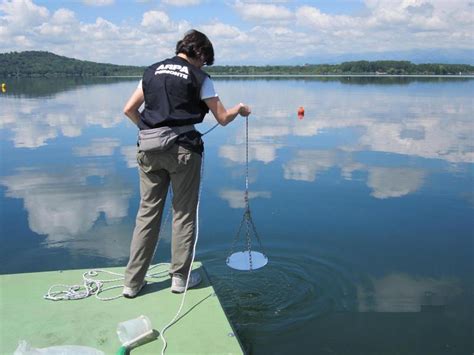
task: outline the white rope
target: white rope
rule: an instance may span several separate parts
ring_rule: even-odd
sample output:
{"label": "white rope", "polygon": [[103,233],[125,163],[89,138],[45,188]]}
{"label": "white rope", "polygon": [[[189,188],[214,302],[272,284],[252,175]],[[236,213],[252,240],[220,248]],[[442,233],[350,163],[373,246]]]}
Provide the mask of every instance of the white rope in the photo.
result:
{"label": "white rope", "polygon": [[188,287],[193,264],[195,257],[196,248],[199,236],[199,216],[200,202],[202,186],[202,178],[204,174],[204,151],[202,154],[202,162],[200,174],[200,181],[198,193],[198,198],[196,212],[196,234],[195,238],[190,266],[188,273],[184,292],[182,298],[180,306],[176,314],[172,320],[162,329],[160,333],[160,337],[163,341],[163,345],[161,355],[164,355],[165,351],[167,347],[167,342],[164,336],[164,334],[168,328],[170,328],[176,321],[183,308]]}
{"label": "white rope", "polygon": [[[93,269],[82,273],[83,284],[72,285],[58,284],[51,286],[44,298],[48,300],[56,301],[65,300],[77,300],[87,298],[93,295],[99,300],[104,301],[114,300],[123,297],[122,294],[110,297],[102,297],[98,295],[103,292],[117,288],[123,288],[123,284],[108,286],[110,287],[103,287],[108,283],[123,281],[125,277],[124,274],[100,269]],[[162,265],[169,267],[169,263],[161,263],[150,266],[146,275],[147,278],[163,278],[167,276],[168,272],[167,270],[159,271],[154,273],[150,273],[151,270]],[[98,279],[100,273],[116,276],[116,278]],[[54,290],[60,287],[62,288],[59,290]]]}

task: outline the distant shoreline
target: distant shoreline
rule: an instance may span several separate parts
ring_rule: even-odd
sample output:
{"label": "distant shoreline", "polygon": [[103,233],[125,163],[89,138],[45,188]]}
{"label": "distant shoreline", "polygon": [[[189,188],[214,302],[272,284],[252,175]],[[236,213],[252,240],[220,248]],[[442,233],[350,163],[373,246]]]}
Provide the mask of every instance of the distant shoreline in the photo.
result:
{"label": "distant shoreline", "polygon": [[[231,65],[207,67],[203,69],[213,77],[244,78],[292,78],[305,77],[309,78],[350,77],[429,77],[433,78],[442,77],[471,78],[474,74],[474,66],[467,64],[455,64],[427,63],[417,64],[407,61],[396,61],[390,60],[368,61],[360,60],[335,64],[274,65],[257,66],[253,65]],[[57,55],[53,53],[41,51],[26,51],[20,52],[0,53],[0,77],[140,77],[146,68],[145,66],[129,66],[90,62]]]}
{"label": "distant shoreline", "polygon": [[474,78],[474,74],[472,75],[447,75],[413,74],[412,75],[406,74],[397,75],[395,74],[363,74],[215,74],[211,77],[291,77],[354,77],[378,77],[382,78],[389,77],[414,77],[437,78],[444,78],[448,77],[453,78]]}
{"label": "distant shoreline", "polygon": [[[362,77],[377,78],[470,78],[474,79],[474,74],[470,75],[447,75],[449,74],[442,75],[420,74],[399,74],[401,75],[393,74],[211,74],[211,78],[324,78],[331,77],[335,78],[350,77]],[[19,76],[21,77],[14,76],[0,77],[3,79],[40,79],[71,78],[81,78],[85,79],[92,78],[133,78],[140,79],[142,75],[115,75],[97,76],[93,75],[85,76],[64,75],[62,76]]]}

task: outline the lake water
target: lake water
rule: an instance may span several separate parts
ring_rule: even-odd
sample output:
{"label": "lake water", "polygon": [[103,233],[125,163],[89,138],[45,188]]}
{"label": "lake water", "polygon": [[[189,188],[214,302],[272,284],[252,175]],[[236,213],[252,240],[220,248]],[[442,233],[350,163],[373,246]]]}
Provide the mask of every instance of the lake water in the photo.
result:
{"label": "lake water", "polygon": [[[226,310],[249,354],[471,354],[474,350],[473,337],[474,137],[474,79],[356,78],[317,78],[313,79],[216,79],[215,87],[227,106],[243,101],[254,108],[249,120],[249,153],[250,203],[254,222],[270,262],[265,268],[249,273],[232,271],[224,264],[244,213],[245,165],[245,119],[239,118],[227,127],[219,127],[204,137],[206,146],[197,259],[203,262]],[[1,257],[0,274],[125,265],[139,199],[138,178],[135,156],[136,129],[122,114],[122,108],[139,79],[8,79],[6,93],[0,94],[1,174],[0,179],[1,231]],[[155,262],[169,261],[170,227],[165,225]],[[215,123],[209,115],[199,129],[204,132]],[[300,105],[307,111],[303,120],[296,116]]]}

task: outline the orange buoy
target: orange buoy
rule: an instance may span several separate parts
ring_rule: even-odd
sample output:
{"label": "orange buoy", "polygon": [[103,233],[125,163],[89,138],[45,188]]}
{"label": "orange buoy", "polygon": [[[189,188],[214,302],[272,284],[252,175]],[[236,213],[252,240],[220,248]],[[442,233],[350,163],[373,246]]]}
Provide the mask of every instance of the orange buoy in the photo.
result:
{"label": "orange buoy", "polygon": [[300,106],[302,107],[299,107],[297,112],[298,116],[299,119],[303,119],[304,117],[305,112],[304,107]]}

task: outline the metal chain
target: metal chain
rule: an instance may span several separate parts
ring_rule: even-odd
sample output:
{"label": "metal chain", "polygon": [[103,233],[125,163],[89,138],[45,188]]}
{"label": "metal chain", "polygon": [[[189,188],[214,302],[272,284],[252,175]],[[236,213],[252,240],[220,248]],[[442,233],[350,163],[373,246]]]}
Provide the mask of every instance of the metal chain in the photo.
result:
{"label": "metal chain", "polygon": [[249,195],[248,197],[249,189],[249,148],[248,129],[248,116],[246,116],[246,176],[245,183],[246,187],[245,188],[245,196],[246,212],[250,211],[249,210]]}
{"label": "metal chain", "polygon": [[238,231],[235,237],[234,238],[229,255],[229,257],[226,259],[228,260],[230,256],[231,255],[234,253],[234,250],[240,235],[242,228],[243,225],[246,218],[245,217],[245,213],[242,218],[241,222],[239,226]]}
{"label": "metal chain", "polygon": [[245,213],[246,219],[246,226],[247,234],[246,232],[247,244],[247,248],[249,256],[249,262],[250,270],[253,270],[252,259],[251,248],[250,225],[252,222],[250,213],[249,198],[249,145],[248,122],[248,116],[246,116],[246,186],[245,195],[246,209]]}
{"label": "metal chain", "polygon": [[246,244],[247,250],[249,257],[249,262],[250,270],[253,270],[252,251],[251,253],[252,245],[251,235],[253,231],[258,242],[263,252],[263,246],[259,237],[257,233],[255,225],[252,219],[249,200],[249,133],[248,135],[249,127],[248,116],[246,116],[246,129],[245,133],[246,153],[245,180],[245,194],[244,192],[245,210],[238,231],[233,241],[231,249],[227,261],[234,252],[234,249],[240,236],[244,222],[245,222],[246,226]]}

